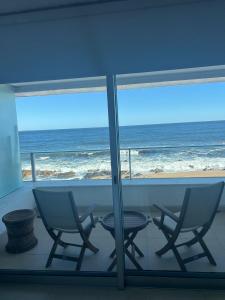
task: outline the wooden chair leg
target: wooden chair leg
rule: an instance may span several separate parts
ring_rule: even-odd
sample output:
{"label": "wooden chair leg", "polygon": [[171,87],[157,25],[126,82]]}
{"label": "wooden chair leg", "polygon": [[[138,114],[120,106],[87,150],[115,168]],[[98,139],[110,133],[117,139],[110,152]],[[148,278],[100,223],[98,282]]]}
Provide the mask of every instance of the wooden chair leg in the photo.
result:
{"label": "wooden chair leg", "polygon": [[80,271],[83,260],[83,258],[85,253],[86,247],[84,243],[81,249],[77,264],[76,269],[78,271]]}
{"label": "wooden chair leg", "polygon": [[114,257],[116,253],[116,249],[115,249],[111,252],[110,257],[111,258],[113,258]]}
{"label": "wooden chair leg", "polygon": [[181,270],[186,272],[187,270],[185,266],[185,264],[178,251],[175,244],[177,237],[176,238],[172,237],[166,232],[162,230],[163,233],[166,238],[168,243],[162,248],[158,251],[155,253],[160,256],[164,254],[170,250],[172,250],[177,261],[181,269]]}
{"label": "wooden chair leg", "polygon": [[198,241],[202,248],[210,263],[210,264],[215,265],[217,265],[216,262],[213,257],[211,253],[203,240],[201,236],[200,238],[198,235],[198,233],[199,232],[195,231],[196,239],[197,237]]}
{"label": "wooden chair leg", "polygon": [[[48,268],[51,264],[54,257],[56,258],[69,260],[73,261],[77,261],[76,270],[79,271],[81,267],[83,260],[84,255],[87,248],[93,252],[96,253],[100,250],[97,248],[90,242],[89,238],[91,231],[86,234],[87,235],[81,234],[81,236],[83,240],[83,245],[69,243],[65,242],[60,239],[62,235],[63,231],[58,231],[58,233],[57,234],[51,230],[47,230],[54,242],[52,247],[46,263],[46,268]],[[77,247],[81,247],[81,249],[79,257],[73,257],[62,255],[56,255],[55,253],[58,245],[63,246],[61,247],[65,248],[70,245],[73,246]]]}
{"label": "wooden chair leg", "polygon": [[[164,255],[165,253],[172,249],[172,247],[175,242],[176,241],[174,241],[170,239],[169,239],[166,245],[159,250],[157,251],[156,252],[157,255],[160,256]],[[164,234],[165,236],[165,233]]]}
{"label": "wooden chair leg", "polygon": [[186,272],[187,270],[185,266],[185,264],[178,251],[175,245],[173,245],[171,249],[173,252],[180,267],[182,271]]}
{"label": "wooden chair leg", "polygon": [[92,231],[92,227],[89,232],[86,234],[81,234],[81,236],[86,247],[87,248],[93,252],[94,253],[96,253],[100,250],[91,243],[93,242],[90,242],[89,237]]}
{"label": "wooden chair leg", "polygon": [[204,227],[199,233],[197,230],[194,230],[192,231],[194,235],[194,237],[190,240],[185,243],[185,245],[189,247],[199,242],[199,238],[203,238],[206,233],[208,232],[209,226]]}
{"label": "wooden chair leg", "polygon": [[[52,229],[47,229],[48,232],[52,239],[55,240],[57,239],[57,233],[56,235]],[[67,243],[64,242],[60,240],[58,240],[58,245],[63,246],[61,247],[66,248],[67,247]]]}
{"label": "wooden chair leg", "polygon": [[190,247],[199,242],[198,241],[198,240],[195,236],[194,238],[184,244],[188,247]]}
{"label": "wooden chair leg", "polygon": [[46,268],[48,268],[51,264],[54,257],[55,252],[57,247],[59,243],[60,238],[62,234],[63,233],[59,231],[57,235],[56,234],[56,239],[55,239],[49,255],[46,265]]}
{"label": "wooden chair leg", "polygon": [[96,253],[100,250],[94,246],[89,240],[87,240],[83,243],[85,243],[86,247],[87,248],[93,252]]}

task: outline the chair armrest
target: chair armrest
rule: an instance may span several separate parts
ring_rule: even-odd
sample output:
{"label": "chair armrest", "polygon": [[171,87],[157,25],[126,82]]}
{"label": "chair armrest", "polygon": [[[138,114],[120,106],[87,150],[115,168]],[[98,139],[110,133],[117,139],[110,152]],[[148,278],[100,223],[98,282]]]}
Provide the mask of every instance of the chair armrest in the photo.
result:
{"label": "chair armrest", "polygon": [[82,216],[80,216],[80,222],[82,223],[86,218],[90,216],[92,221],[93,221],[93,212],[96,206],[94,203],[93,205],[89,206]]}
{"label": "chair armrest", "polygon": [[154,207],[161,211],[162,214],[165,215],[169,216],[170,218],[177,222],[178,222],[179,218],[180,217],[178,217],[172,212],[166,208],[160,205],[154,204]]}

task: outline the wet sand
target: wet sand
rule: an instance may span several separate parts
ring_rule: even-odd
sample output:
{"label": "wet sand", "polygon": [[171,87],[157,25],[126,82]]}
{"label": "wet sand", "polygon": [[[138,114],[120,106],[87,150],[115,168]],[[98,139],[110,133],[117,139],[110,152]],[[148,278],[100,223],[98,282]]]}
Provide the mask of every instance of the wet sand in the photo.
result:
{"label": "wet sand", "polygon": [[141,175],[135,178],[189,178],[193,177],[195,178],[199,178],[204,177],[202,178],[213,177],[225,177],[225,170],[217,171],[212,170],[208,171],[199,171],[183,172],[165,173],[166,172],[154,173],[150,173]]}
{"label": "wet sand", "polygon": [[[219,171],[211,170],[204,171],[199,171],[177,172],[172,172],[168,173],[164,172],[149,172],[132,174],[132,179],[137,179],[160,178],[200,178],[221,177],[225,177],[225,170],[217,170]],[[53,179],[70,180],[72,179],[77,180],[75,171],[61,173],[61,172],[45,170],[43,171],[37,170],[36,173],[40,180],[43,179],[47,180],[48,178]],[[110,171],[99,171],[97,170],[92,172],[88,172],[82,180],[89,179],[111,179]],[[23,177],[25,180],[31,177],[31,170],[23,170]],[[122,171],[122,179],[129,179],[129,171]]]}

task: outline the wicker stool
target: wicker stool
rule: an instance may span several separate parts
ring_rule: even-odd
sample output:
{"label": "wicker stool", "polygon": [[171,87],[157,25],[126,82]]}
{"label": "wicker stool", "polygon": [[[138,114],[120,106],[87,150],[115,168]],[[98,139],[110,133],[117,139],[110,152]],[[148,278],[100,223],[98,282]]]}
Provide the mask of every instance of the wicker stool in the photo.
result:
{"label": "wicker stool", "polygon": [[3,216],[2,221],[4,222],[7,229],[8,238],[8,242],[6,246],[6,251],[10,253],[21,253],[31,249],[32,248],[37,244],[37,240],[33,232],[33,223],[35,215],[34,211],[30,209],[24,209],[20,210],[16,210],[9,213]]}

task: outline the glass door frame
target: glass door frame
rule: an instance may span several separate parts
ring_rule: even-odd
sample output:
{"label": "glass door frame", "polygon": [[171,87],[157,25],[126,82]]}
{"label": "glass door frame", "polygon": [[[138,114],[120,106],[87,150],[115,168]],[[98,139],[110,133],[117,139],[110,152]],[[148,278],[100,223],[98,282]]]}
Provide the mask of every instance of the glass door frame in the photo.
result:
{"label": "glass door frame", "polygon": [[121,175],[120,156],[119,131],[118,112],[117,93],[116,76],[113,74],[107,74],[106,78],[108,108],[109,131],[110,141],[111,167],[112,179],[112,188],[113,206],[115,229],[115,243],[117,259],[117,284],[119,289],[123,289],[125,280],[124,274],[125,274],[124,248],[123,225],[123,211],[122,188]]}

